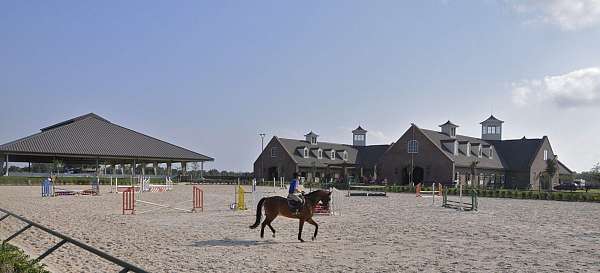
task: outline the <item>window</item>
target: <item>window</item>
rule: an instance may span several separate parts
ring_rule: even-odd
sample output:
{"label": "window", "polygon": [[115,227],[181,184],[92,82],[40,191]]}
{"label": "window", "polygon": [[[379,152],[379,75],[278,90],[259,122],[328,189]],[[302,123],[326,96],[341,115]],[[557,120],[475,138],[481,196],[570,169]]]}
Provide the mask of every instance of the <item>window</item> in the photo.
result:
{"label": "window", "polygon": [[322,149],[318,149],[318,159],[322,159],[323,155],[323,153]]}
{"label": "window", "polygon": [[544,150],[544,161],[548,160],[548,151],[546,150]]}
{"label": "window", "polygon": [[311,144],[317,144],[317,137],[313,136],[312,138],[311,136]]}
{"label": "window", "polygon": [[347,151],[344,151],[343,154],[343,160],[346,161],[348,160],[348,155]]}
{"label": "window", "polygon": [[456,128],[451,128],[450,132],[451,136],[456,136]]}
{"label": "window", "polygon": [[470,156],[471,154],[471,147],[470,143],[467,143],[466,146],[466,156]]}
{"label": "window", "polygon": [[271,150],[271,157],[273,158],[277,157],[277,151],[278,153],[277,148],[278,147],[272,147]]}
{"label": "window", "polygon": [[308,148],[304,148],[304,158],[308,158],[309,156],[309,152]]}
{"label": "window", "polygon": [[482,146],[480,145],[479,144],[478,157],[482,157],[483,152],[482,151]]}
{"label": "window", "polygon": [[355,135],[354,138],[356,141],[364,141],[365,137],[364,135]]}
{"label": "window", "polygon": [[330,158],[333,160],[337,159],[336,158],[336,155],[335,150],[331,150],[330,154]]}
{"label": "window", "polygon": [[408,153],[413,154],[417,154],[418,152],[418,141],[416,140],[409,140],[408,143]]}
{"label": "window", "polygon": [[491,146],[489,149],[489,156],[488,154],[489,159],[492,159],[493,157],[493,149]]}

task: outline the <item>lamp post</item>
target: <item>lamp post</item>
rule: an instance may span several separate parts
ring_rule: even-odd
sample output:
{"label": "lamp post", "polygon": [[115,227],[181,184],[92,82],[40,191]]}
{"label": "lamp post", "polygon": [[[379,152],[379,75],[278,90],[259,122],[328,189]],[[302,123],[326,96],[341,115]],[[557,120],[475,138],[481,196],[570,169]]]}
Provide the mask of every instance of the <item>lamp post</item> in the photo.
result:
{"label": "lamp post", "polygon": [[263,155],[264,149],[264,137],[267,135],[264,133],[259,133],[259,135],[261,138],[261,172],[260,170],[261,177],[263,180],[264,182],[264,159]]}

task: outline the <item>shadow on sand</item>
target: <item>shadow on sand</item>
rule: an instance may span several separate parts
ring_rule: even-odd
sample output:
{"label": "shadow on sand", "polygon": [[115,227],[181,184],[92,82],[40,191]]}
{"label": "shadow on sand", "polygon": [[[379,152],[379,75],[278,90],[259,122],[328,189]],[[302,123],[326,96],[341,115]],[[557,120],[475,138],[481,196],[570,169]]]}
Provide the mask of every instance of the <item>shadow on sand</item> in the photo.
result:
{"label": "shadow on sand", "polygon": [[239,240],[227,239],[223,239],[221,240],[212,240],[198,241],[193,243],[192,246],[197,247],[204,247],[225,246],[244,246],[263,245],[278,244],[278,242],[266,240]]}

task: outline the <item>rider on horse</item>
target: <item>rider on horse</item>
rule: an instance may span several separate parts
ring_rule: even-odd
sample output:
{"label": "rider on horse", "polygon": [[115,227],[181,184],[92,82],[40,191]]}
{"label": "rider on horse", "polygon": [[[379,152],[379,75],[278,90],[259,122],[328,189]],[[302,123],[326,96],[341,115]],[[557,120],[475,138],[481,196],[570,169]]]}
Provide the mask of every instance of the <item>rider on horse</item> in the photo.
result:
{"label": "rider on horse", "polygon": [[300,178],[298,173],[294,173],[293,178],[290,184],[288,197],[288,200],[299,205],[295,206],[295,211],[292,212],[296,215],[301,208],[302,208],[302,204],[304,203],[304,199],[302,198],[302,194],[300,182]]}

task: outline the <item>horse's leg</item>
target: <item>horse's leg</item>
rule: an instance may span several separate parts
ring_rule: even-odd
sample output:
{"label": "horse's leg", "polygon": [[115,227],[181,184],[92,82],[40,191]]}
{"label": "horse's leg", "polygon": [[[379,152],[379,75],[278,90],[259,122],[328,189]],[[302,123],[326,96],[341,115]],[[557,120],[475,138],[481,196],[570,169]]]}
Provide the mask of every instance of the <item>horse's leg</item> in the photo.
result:
{"label": "horse's leg", "polygon": [[299,226],[298,241],[299,239],[302,243],[303,242],[305,241],[301,238],[304,222],[304,220],[300,219]]}
{"label": "horse's leg", "polygon": [[272,235],[274,239],[275,237],[275,232],[276,234],[275,230],[271,225],[272,220],[268,222],[267,225],[271,230],[273,234],[274,235]]}
{"label": "horse's leg", "polygon": [[311,218],[307,220],[305,220],[309,223],[315,226],[315,229],[314,234],[312,238],[313,242],[316,239],[318,231],[318,224]]}
{"label": "horse's leg", "polygon": [[265,227],[267,224],[267,219],[265,219],[262,223],[261,225],[261,229],[260,238],[264,238],[264,231]]}

